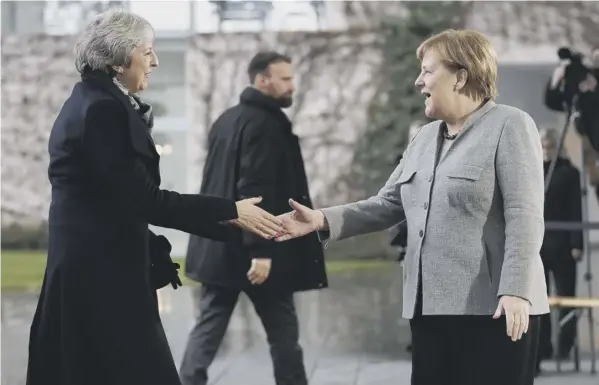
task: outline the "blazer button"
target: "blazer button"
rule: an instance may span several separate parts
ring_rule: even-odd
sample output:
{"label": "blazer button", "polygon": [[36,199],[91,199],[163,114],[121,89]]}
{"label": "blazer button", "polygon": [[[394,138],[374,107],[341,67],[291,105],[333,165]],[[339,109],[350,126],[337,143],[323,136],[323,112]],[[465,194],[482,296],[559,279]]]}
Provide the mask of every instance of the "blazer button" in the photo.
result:
{"label": "blazer button", "polygon": [[419,231],[419,236],[422,237],[423,237],[424,233],[424,231],[422,230]]}
{"label": "blazer button", "polygon": [[433,178],[432,174],[430,177],[429,175],[428,181],[431,182],[432,182]]}
{"label": "blazer button", "polygon": [[428,209],[428,202],[425,202],[423,206],[425,211],[426,210]]}

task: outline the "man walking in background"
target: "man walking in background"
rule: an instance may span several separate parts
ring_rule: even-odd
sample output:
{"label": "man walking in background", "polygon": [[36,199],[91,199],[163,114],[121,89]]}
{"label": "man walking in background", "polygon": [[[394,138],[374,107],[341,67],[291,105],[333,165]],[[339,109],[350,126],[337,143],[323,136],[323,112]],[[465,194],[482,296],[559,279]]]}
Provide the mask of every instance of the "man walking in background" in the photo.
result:
{"label": "man walking in background", "polygon": [[[186,262],[186,276],[202,283],[199,318],[189,337],[180,372],[183,385],[206,385],[207,371],[215,356],[224,336],[239,295],[243,291],[250,298],[266,332],[274,368],[274,375],[277,385],[307,385],[302,349],[299,344],[299,325],[293,298],[294,292],[328,287],[322,247],[315,233],[290,242],[276,243],[239,231],[235,241],[226,243],[215,242],[205,238],[191,237]],[[275,216],[289,211],[288,199],[292,198],[312,207],[298,137],[292,133],[292,124],[281,109],[291,107],[294,88],[292,67],[290,58],[275,52],[260,52],[251,61],[248,68],[250,84],[242,93],[239,104],[225,111],[214,123],[208,138],[209,148],[204,170],[201,193],[223,197],[263,197],[261,207]]]}

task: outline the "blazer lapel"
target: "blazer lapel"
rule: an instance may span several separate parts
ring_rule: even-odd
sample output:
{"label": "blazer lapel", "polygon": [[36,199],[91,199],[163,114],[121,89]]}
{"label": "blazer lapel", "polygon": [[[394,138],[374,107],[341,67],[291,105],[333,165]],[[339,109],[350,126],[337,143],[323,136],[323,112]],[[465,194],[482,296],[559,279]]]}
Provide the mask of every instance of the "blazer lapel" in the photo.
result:
{"label": "blazer lapel", "polygon": [[[472,126],[489,112],[497,104],[493,101],[489,100],[470,116],[466,121],[463,127],[463,132],[452,142],[447,150],[435,164],[436,166],[447,157],[452,149],[456,143],[463,139],[464,136],[468,134],[469,128]],[[445,122],[441,122],[439,129],[439,142],[442,147],[444,139],[442,135],[443,125],[445,125]],[[439,146],[437,149],[437,153],[440,153],[441,150]]]}

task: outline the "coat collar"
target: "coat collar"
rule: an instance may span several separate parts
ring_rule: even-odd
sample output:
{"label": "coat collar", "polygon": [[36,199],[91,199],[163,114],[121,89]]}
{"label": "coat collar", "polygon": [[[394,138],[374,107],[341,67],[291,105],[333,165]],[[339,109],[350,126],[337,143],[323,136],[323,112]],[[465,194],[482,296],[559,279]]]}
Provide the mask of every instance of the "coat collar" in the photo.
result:
{"label": "coat collar", "polygon": [[123,104],[127,110],[129,119],[129,128],[133,146],[136,151],[141,154],[153,158],[160,158],[156,150],[155,145],[150,133],[150,129],[134,108],[130,101],[128,96],[114,83],[112,78],[107,72],[85,69],[81,76],[83,82],[87,83],[99,88],[108,93]]}
{"label": "coat collar", "polygon": [[446,128],[446,122],[442,120],[438,127],[437,138],[437,144],[435,164],[438,165],[450,152],[455,144],[462,140],[463,140],[464,135],[467,135],[468,130],[478,122],[490,111],[497,105],[493,100],[489,99],[484,104],[471,114],[465,122],[461,133],[454,141],[446,152],[442,154],[441,151],[444,143],[444,139],[442,133]]}
{"label": "coat collar", "polygon": [[128,112],[135,112],[129,100],[129,98],[114,82],[110,75],[102,71],[92,70],[86,67],[81,75],[82,81],[96,86],[106,91],[118,100],[128,107]]}
{"label": "coat collar", "polygon": [[[465,132],[491,110],[497,105],[493,100],[488,100],[479,108],[471,114],[465,122],[461,132]],[[446,122],[442,121],[440,127],[441,130],[443,130]]]}
{"label": "coat collar", "polygon": [[465,131],[481,119],[485,115],[495,107],[496,103],[492,100],[489,100],[483,104],[480,108],[471,114],[464,124],[463,131]]}
{"label": "coat collar", "polygon": [[279,102],[271,96],[266,95],[253,87],[249,86],[240,94],[240,104],[252,105],[267,111],[273,115],[279,120],[280,120],[291,135],[292,127],[291,122],[287,116],[282,110]]}
{"label": "coat collar", "polygon": [[270,110],[274,112],[281,112],[281,107],[278,101],[274,98],[261,92],[253,87],[249,86],[244,89],[240,96],[240,102],[243,104],[250,104],[258,106],[265,109]]}

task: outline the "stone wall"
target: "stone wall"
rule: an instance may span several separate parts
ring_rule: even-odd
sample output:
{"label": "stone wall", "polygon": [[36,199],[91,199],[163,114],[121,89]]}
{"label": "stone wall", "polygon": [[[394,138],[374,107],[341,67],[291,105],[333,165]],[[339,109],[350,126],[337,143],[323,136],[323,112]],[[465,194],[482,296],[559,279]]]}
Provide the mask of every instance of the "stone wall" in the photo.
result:
{"label": "stone wall", "polygon": [[[382,80],[377,74],[381,58],[375,33],[359,29],[352,31],[304,33],[225,34],[198,35],[190,39],[186,65],[187,111],[191,132],[188,152],[188,189],[198,191],[205,150],[205,137],[211,123],[224,109],[236,103],[240,92],[248,83],[245,71],[250,57],[261,48],[277,49],[293,56],[297,89],[294,107],[287,111],[300,138],[313,196],[317,205],[344,203],[349,192],[342,189],[336,179],[350,161],[354,145],[368,125],[366,118],[368,102]],[[56,115],[78,77],[73,64],[72,54],[73,38],[44,36],[2,36],[1,160],[2,168],[1,200],[3,225],[17,222],[38,222],[46,217],[50,198],[50,188],[47,177],[47,138]],[[503,61],[529,63],[533,60],[553,63],[556,45],[571,45],[583,51],[598,40],[599,3],[584,2],[573,8],[569,3],[533,4],[476,2],[466,22],[467,27],[478,29],[492,37]],[[506,25],[520,27],[505,30]]]}
{"label": "stone wall", "polygon": [[78,77],[72,58],[73,38],[42,36],[29,37],[8,37],[2,39],[1,118],[1,161],[2,181],[1,188],[2,222],[3,226],[17,222],[22,223],[34,223],[46,218],[50,199],[50,187],[47,176],[48,158],[47,143],[52,124],[56,116]]}
{"label": "stone wall", "polygon": [[287,112],[294,125],[294,131],[300,138],[313,198],[318,205],[346,202],[346,192],[335,189],[335,179],[351,159],[354,145],[360,134],[367,126],[366,118],[367,106],[378,84],[377,73],[381,58],[377,46],[377,35],[372,32],[346,32],[292,33],[201,35],[193,37],[187,57],[188,110],[193,138],[188,149],[190,169],[188,183],[192,191],[197,191],[201,182],[202,168],[205,152],[205,139],[211,124],[222,111],[238,102],[240,93],[249,83],[246,72],[248,62],[255,53],[262,49],[273,49],[291,55],[294,64],[296,92],[294,98],[294,105]]}
{"label": "stone wall", "polygon": [[[366,106],[376,87],[375,78],[380,59],[377,53],[375,34],[362,32],[341,33],[307,33],[208,35],[197,36],[191,39],[187,57],[188,117],[192,127],[193,139],[190,144],[190,187],[196,192],[199,186],[203,159],[204,139],[209,125],[218,114],[238,101],[239,92],[247,85],[246,66],[251,56],[261,48],[273,48],[291,54],[296,68],[298,90],[295,97],[295,103],[289,114],[301,139],[309,175],[315,195],[321,199],[334,195],[336,202],[343,202],[343,195],[331,193],[329,189],[337,174],[350,159],[353,144],[366,124]],[[50,195],[50,187],[47,175],[48,160],[47,143],[52,124],[78,77],[73,64],[72,48],[74,37],[22,36],[2,38],[2,156],[2,179],[1,194],[3,227],[15,223],[37,223],[47,217]]]}

